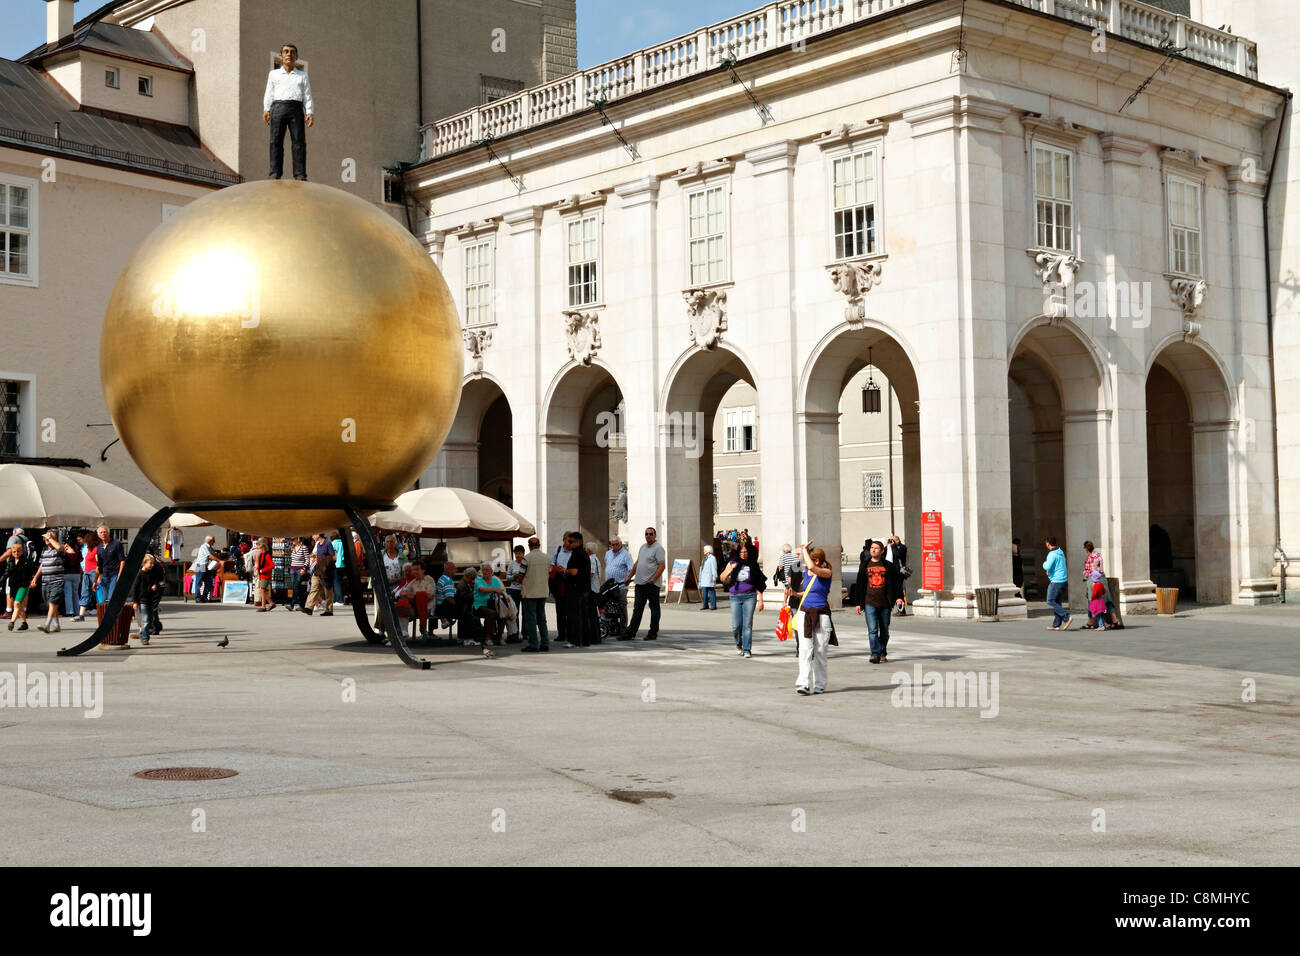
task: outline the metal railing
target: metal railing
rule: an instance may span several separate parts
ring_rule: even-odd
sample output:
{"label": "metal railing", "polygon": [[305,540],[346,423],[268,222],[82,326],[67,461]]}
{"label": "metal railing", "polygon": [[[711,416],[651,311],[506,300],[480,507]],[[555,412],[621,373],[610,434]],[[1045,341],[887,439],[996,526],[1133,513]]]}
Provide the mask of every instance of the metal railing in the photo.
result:
{"label": "metal railing", "polygon": [[238,184],[242,179],[237,175],[207,168],[81,142],[60,137],[0,126],[0,143],[7,142],[43,146],[53,153],[71,158],[89,158],[109,161],[131,167],[170,174],[203,182],[226,185]]}
{"label": "metal railing", "polygon": [[[425,125],[422,129],[421,159],[444,155],[489,138],[496,138],[585,110],[598,98],[610,102],[721,66],[724,59],[734,57],[736,63],[854,23],[871,19],[923,0],[778,0],[758,9],[559,79]],[[1186,48],[1182,55],[1192,60],[1256,79],[1256,45],[1248,40],[1192,21],[1138,0],[1008,0],[1017,5],[1159,48],[1164,44]]]}

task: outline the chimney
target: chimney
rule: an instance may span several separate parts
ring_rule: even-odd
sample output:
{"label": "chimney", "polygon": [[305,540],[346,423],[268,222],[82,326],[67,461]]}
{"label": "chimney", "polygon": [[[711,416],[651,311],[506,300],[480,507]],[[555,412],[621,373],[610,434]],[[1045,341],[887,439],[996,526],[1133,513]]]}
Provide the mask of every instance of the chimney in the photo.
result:
{"label": "chimney", "polygon": [[47,4],[47,44],[54,44],[73,33],[74,19],[73,7],[76,0],[44,0]]}

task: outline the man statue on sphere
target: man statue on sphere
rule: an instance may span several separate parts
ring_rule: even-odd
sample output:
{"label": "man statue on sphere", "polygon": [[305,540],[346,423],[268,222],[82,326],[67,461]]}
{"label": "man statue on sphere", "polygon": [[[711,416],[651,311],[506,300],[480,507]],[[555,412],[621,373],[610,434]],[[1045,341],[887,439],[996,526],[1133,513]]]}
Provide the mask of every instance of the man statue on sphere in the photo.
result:
{"label": "man statue on sphere", "polygon": [[280,66],[270,70],[265,91],[263,121],[270,126],[270,178],[279,180],[283,174],[284,135],[287,128],[291,139],[294,180],[306,181],[306,150],[305,127],[314,126],[314,106],[309,80],[305,71],[296,68],[298,52],[294,44],[284,44],[280,51]]}

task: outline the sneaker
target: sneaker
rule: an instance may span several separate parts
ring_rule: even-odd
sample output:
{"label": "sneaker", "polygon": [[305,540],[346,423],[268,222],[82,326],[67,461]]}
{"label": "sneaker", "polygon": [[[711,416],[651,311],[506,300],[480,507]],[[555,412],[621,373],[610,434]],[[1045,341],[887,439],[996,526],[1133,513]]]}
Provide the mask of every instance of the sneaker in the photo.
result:
{"label": "sneaker", "polygon": [[81,615],[73,617],[73,621],[78,622],[84,622],[85,618]]}
{"label": "sneaker", "polygon": [[745,659],[749,659],[753,657],[751,652],[743,652],[743,656]]}
{"label": "sneaker", "polygon": [[812,692],[807,688],[801,686],[796,688],[797,693],[802,696],[809,696]]}
{"label": "sneaker", "polygon": [[333,616],[334,611],[326,611],[321,614],[322,618],[323,617]]}
{"label": "sneaker", "polygon": [[571,642],[565,642],[564,646],[569,649],[574,649],[579,646]]}
{"label": "sneaker", "polygon": [[462,641],[462,646],[468,647],[475,646],[479,646],[479,642],[475,640],[471,639],[466,639]]}
{"label": "sneaker", "polygon": [[300,611],[308,616],[312,616],[313,610],[310,608],[304,606],[299,608]]}
{"label": "sneaker", "polygon": [[880,663],[887,663],[888,659],[886,655],[882,654],[880,657]]}
{"label": "sneaker", "polygon": [[27,621],[23,621],[17,628],[18,631],[24,631],[29,629]]}
{"label": "sneaker", "polygon": [[825,694],[825,688],[816,689],[816,687],[813,691],[813,695],[821,694]]}
{"label": "sneaker", "polygon": [[880,663],[880,657],[874,655],[869,658],[869,663],[876,664]]}
{"label": "sneaker", "polygon": [[16,621],[11,619],[7,626],[8,631],[13,631],[15,628]]}
{"label": "sneaker", "polygon": [[57,623],[48,629],[47,633],[57,633],[61,632],[61,626]]}
{"label": "sneaker", "polygon": [[141,646],[149,646],[150,642],[150,639],[146,637],[147,638],[142,638],[140,642]]}
{"label": "sneaker", "polygon": [[744,654],[744,650],[738,647],[736,650],[737,655],[740,656]]}
{"label": "sneaker", "polygon": [[49,629],[46,625],[42,624],[37,626],[38,630],[44,633],[50,633]]}

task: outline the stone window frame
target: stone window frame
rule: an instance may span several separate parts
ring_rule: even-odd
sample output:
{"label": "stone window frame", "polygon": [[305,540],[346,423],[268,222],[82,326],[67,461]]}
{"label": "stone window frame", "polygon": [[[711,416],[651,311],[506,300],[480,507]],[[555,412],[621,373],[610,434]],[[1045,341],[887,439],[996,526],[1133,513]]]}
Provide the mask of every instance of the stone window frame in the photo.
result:
{"label": "stone window frame", "polygon": [[[882,130],[869,135],[840,141],[838,146],[824,147],[826,170],[826,200],[829,217],[828,238],[831,264],[886,256],[885,208],[883,184],[885,162],[884,135]],[[835,200],[835,168],[838,161],[849,159],[863,153],[872,153],[874,161],[873,178],[875,196],[871,202],[874,215],[873,225],[875,240],[874,247],[853,255],[839,256],[836,239],[836,214],[839,210]]]}
{"label": "stone window frame", "polygon": [[[732,278],[731,217],[732,182],[730,172],[715,176],[702,178],[681,186],[681,218],[682,248],[685,248],[686,289],[711,289],[709,287],[731,285]],[[722,190],[723,206],[723,274],[718,278],[708,278],[700,282],[695,281],[694,268],[690,254],[694,243],[705,237],[693,237],[690,233],[690,200],[692,196],[706,195],[713,190]]]}
{"label": "stone window frame", "polygon": [[[604,226],[602,210],[598,208],[582,207],[562,217],[564,258],[565,266],[565,300],[567,309],[581,309],[586,310],[603,308],[605,288],[603,269],[603,248]],[[594,263],[595,279],[595,300],[576,302],[573,299],[574,286],[571,280],[570,270],[575,264],[569,260],[569,236],[571,226],[591,218],[595,223],[595,260],[581,260],[578,265],[590,261]]]}
{"label": "stone window frame", "polygon": [[18,387],[17,408],[17,433],[16,449],[17,457],[33,457],[35,453],[36,413],[36,375],[31,373],[13,372],[0,369],[0,382],[16,383]]}
{"label": "stone window frame", "polygon": [[[757,452],[757,435],[756,406],[752,405],[734,406],[723,409],[724,424],[723,437],[723,454],[752,454]],[[751,421],[749,426],[751,429],[752,447],[743,447],[744,413],[750,413]],[[736,417],[735,448],[730,447],[731,443],[728,434],[727,416],[734,413]]]}
{"label": "stone window frame", "polygon": [[[884,492],[884,473],[880,471],[862,471],[863,484],[863,510],[884,510],[886,506]],[[879,491],[880,504],[871,504],[871,497],[872,491]],[[873,489],[871,479],[876,479],[879,486]]]}
{"label": "stone window frame", "polygon": [[[1206,266],[1206,177],[1181,168],[1166,166],[1162,170],[1162,201],[1165,229],[1166,254],[1165,258],[1166,274],[1171,276],[1204,279]],[[1199,269],[1194,271],[1175,269],[1174,225],[1170,209],[1171,195],[1170,185],[1172,181],[1197,189],[1198,249]]]}
{"label": "stone window frame", "polygon": [[[1020,121],[1023,130],[1026,165],[1024,193],[1026,204],[1026,223],[1027,251],[1033,253],[1046,252],[1058,255],[1072,255],[1082,263],[1083,235],[1085,227],[1081,197],[1080,174],[1082,162],[1082,144],[1097,131],[1079,126],[1062,118],[1045,118],[1033,113],[1021,115]],[[1035,148],[1039,145],[1071,154],[1071,197],[1072,218],[1071,239],[1074,248],[1068,251],[1040,245],[1038,241]]]}
{"label": "stone window frame", "polygon": [[[495,236],[481,233],[461,240],[461,267],[462,289],[464,301],[465,328],[476,328],[489,327],[496,324],[495,304],[494,300],[495,288]],[[469,262],[471,250],[485,250],[487,257],[487,281],[471,284],[468,272],[470,267]],[[486,289],[486,305],[471,306],[470,295],[471,288]],[[476,321],[471,321],[471,308],[486,309],[487,318]]]}
{"label": "stone window frame", "polygon": [[[1032,233],[1031,247],[1035,249],[1072,255],[1079,255],[1080,235],[1078,209],[1078,151],[1045,138],[1035,136],[1030,143],[1030,171],[1031,211],[1030,216]],[[1068,228],[1069,248],[1053,243],[1043,243],[1039,236],[1040,225],[1038,206],[1040,199],[1037,156],[1039,150],[1067,157],[1070,192],[1068,206],[1070,214],[1070,223]],[[1054,203],[1062,203],[1058,197],[1045,197]],[[1057,225],[1054,229],[1059,232],[1061,227]]]}
{"label": "stone window frame", "polygon": [[[6,190],[4,214],[4,222],[0,222],[0,232],[4,237],[0,242],[0,284],[39,288],[39,264],[38,260],[39,232],[38,183],[36,179],[0,172],[0,185],[27,189],[27,227],[12,227],[8,225],[8,195]],[[21,274],[8,272],[8,237],[9,233],[25,235],[27,239],[27,273]]]}
{"label": "stone window frame", "polygon": [[[758,480],[756,476],[746,476],[737,478],[737,498],[738,514],[758,514]],[[752,492],[753,508],[746,509],[745,505],[747,496],[745,490],[747,485],[752,486]]]}

